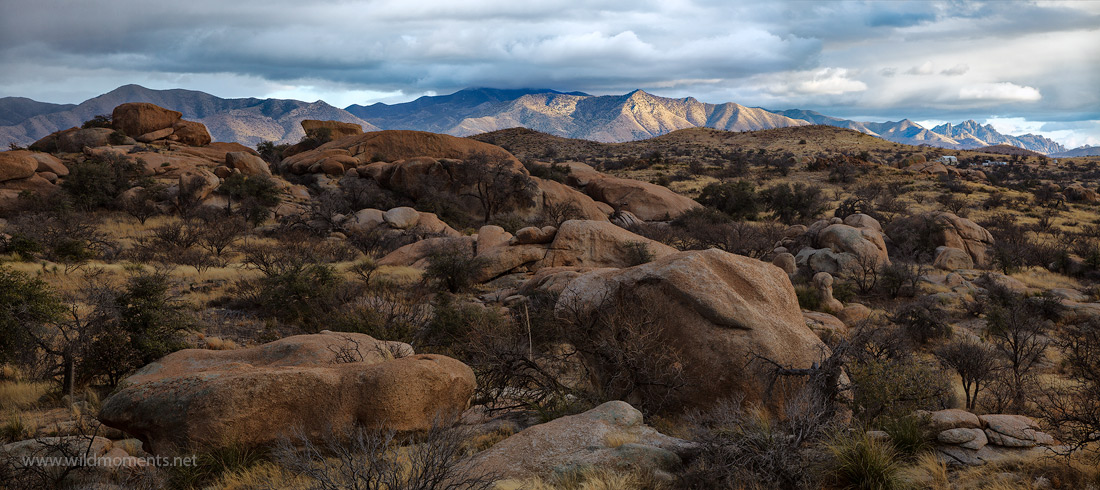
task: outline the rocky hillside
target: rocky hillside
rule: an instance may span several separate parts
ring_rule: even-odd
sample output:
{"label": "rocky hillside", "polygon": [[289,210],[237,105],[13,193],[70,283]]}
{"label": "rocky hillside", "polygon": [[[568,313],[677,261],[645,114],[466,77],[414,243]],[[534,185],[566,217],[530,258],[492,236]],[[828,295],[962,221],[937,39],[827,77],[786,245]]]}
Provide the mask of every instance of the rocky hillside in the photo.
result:
{"label": "rocky hillside", "polygon": [[[360,124],[366,131],[379,129],[342,110],[321,101],[310,103],[292,100],[247,98],[239,99],[224,99],[202,92],[186,90],[152,90],[136,85],[126,85],[103,95],[88,100],[76,106],[57,106],[66,109],[32,116],[11,125],[0,126],[0,142],[14,142],[25,145],[57,131],[77,126],[97,115],[110,114],[116,106],[130,102],[145,102],[181,112],[184,118],[205,124],[215,141],[236,142],[250,146],[266,140],[282,143],[297,143],[304,134],[299,123],[303,119],[332,120]],[[9,115],[6,119],[15,119]]]}

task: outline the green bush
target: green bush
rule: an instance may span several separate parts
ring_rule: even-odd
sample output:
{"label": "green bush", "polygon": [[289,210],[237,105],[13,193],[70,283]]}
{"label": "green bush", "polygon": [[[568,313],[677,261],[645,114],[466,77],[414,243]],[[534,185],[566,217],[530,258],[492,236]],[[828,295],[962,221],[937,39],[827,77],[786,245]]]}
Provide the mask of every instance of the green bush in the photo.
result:
{"label": "green bush", "polygon": [[91,119],[84,122],[81,127],[82,129],[99,128],[110,128],[112,125],[112,115],[108,114],[101,114],[95,116]]}
{"label": "green bush", "polygon": [[38,326],[58,320],[64,309],[60,299],[44,281],[4,266],[0,266],[0,364],[20,361],[35,350],[31,334]]}
{"label": "green bush", "polygon": [[92,157],[82,162],[69,164],[70,173],[60,186],[69,196],[76,207],[83,210],[113,207],[118,197],[125,191],[135,186],[142,173],[142,165],[126,156],[112,153],[101,156]]}
{"label": "green bush", "polygon": [[796,220],[805,221],[815,218],[825,210],[826,205],[821,188],[816,186],[810,186],[800,183],[794,184],[779,184],[766,189],[759,194],[766,207],[774,213],[776,219],[785,223],[790,223]]}
{"label": "green bush", "polygon": [[721,211],[736,220],[752,220],[756,218],[762,207],[762,202],[756,191],[754,184],[748,181],[740,180],[729,182],[714,182],[704,187],[697,201],[705,206]]}
{"label": "green bush", "polygon": [[88,350],[80,369],[87,377],[106,375],[111,386],[117,384],[125,375],[172,352],[186,347],[184,332],[192,326],[194,321],[181,302],[173,296],[167,275],[143,272],[130,277],[123,290],[107,290],[96,297],[98,303],[90,321],[96,324],[98,334]]}
{"label": "green bush", "polygon": [[918,410],[937,410],[949,407],[953,391],[947,375],[935,367],[918,361],[910,357],[881,359],[872,357],[864,360],[854,360],[848,364],[848,375],[852,382],[852,398],[851,405],[856,418],[871,426],[877,426],[880,421],[899,418]]}
{"label": "green bush", "polygon": [[474,284],[474,275],[480,262],[468,247],[444,247],[431,252],[428,257],[428,265],[423,276],[425,280],[450,293],[458,293],[468,291]]}

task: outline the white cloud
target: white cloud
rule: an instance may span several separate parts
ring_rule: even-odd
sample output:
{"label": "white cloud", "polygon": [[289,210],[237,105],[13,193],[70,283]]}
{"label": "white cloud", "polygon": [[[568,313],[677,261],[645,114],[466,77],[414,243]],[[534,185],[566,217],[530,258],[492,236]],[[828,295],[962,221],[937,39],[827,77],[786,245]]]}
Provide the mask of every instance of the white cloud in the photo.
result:
{"label": "white cloud", "polygon": [[1042,99],[1042,95],[1038,89],[1028,86],[1023,86],[1008,82],[988,83],[964,87],[959,90],[959,99],[966,101],[987,101],[1010,102],[1033,102]]}
{"label": "white cloud", "polygon": [[765,90],[774,95],[839,95],[852,92],[861,92],[867,90],[867,85],[863,82],[849,77],[849,70],[842,68],[822,68],[818,70],[782,73],[771,77],[774,81]]}

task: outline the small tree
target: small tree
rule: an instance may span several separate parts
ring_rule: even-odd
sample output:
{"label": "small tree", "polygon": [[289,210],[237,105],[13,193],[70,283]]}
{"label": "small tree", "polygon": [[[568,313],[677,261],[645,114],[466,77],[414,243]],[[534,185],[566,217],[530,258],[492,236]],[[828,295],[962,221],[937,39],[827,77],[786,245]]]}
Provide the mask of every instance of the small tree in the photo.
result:
{"label": "small tree", "polygon": [[1012,392],[1013,409],[1020,413],[1025,410],[1028,396],[1026,388],[1031,379],[1032,370],[1045,358],[1045,352],[1049,344],[1046,334],[1050,327],[1051,311],[1045,311],[1051,304],[1041,299],[1026,298],[1021,294],[996,286],[990,286],[988,294],[981,299],[985,312],[986,329],[997,351],[1005,360]]}
{"label": "small tree", "polygon": [[971,411],[975,409],[977,398],[987,382],[998,369],[995,353],[987,345],[977,342],[968,340],[952,342],[936,350],[935,354],[945,366],[949,367],[960,375],[965,395],[965,408]]}
{"label": "small tree", "polygon": [[487,224],[493,216],[508,206],[521,206],[528,205],[535,194],[537,187],[527,174],[513,167],[508,159],[500,155],[491,155],[482,151],[471,154],[464,162],[460,171],[459,184],[472,190],[464,194],[476,198],[480,203],[484,213],[482,218]]}

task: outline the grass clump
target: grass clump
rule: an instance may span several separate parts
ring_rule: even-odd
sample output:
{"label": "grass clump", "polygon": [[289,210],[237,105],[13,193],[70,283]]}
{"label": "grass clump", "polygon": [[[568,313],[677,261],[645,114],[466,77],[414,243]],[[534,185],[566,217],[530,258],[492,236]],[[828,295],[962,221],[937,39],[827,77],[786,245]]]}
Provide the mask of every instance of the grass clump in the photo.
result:
{"label": "grass clump", "polygon": [[836,488],[866,490],[893,490],[909,488],[902,475],[899,454],[891,443],[872,438],[865,431],[852,434],[842,434],[835,437],[826,447],[831,459],[826,473]]}

